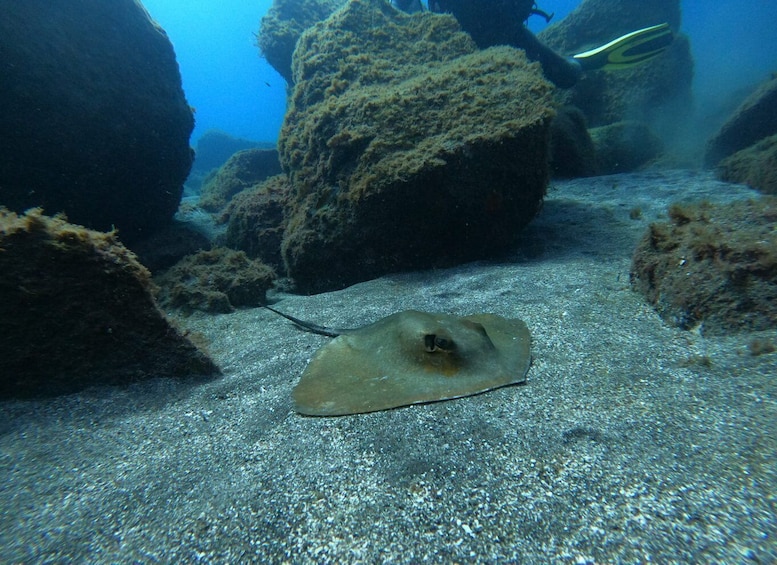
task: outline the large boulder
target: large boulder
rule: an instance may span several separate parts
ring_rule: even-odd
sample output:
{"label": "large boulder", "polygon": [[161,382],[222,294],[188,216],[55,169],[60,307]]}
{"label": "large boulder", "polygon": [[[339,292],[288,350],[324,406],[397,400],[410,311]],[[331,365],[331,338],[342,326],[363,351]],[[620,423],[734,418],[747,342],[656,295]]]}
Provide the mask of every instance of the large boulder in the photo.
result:
{"label": "large boulder", "polygon": [[672,108],[672,121],[661,125],[670,128],[680,122],[676,116],[690,113],[693,66],[689,43],[685,36],[677,35],[680,25],[680,0],[585,0],[565,18],[542,31],[539,35],[541,40],[559,52],[571,55],[605,43],[629,32],[666,21],[676,34],[674,42],[663,55],[630,69],[613,72],[595,71],[586,73],[574,88],[558,92],[565,104],[574,105],[583,111],[591,127],[606,125],[640,116],[645,121],[660,121],[668,108]]}
{"label": "large boulder", "polygon": [[505,46],[479,51],[451,16],[430,14],[405,15],[381,0],[352,0],[343,8],[302,35],[294,55],[294,90],[279,140],[280,161],[294,191],[282,250],[287,269],[302,291],[313,292],[336,288],[395,270],[426,267],[485,257],[505,249],[538,211],[547,186],[552,87],[542,76],[539,65],[529,63],[522,51]]}
{"label": "large boulder", "polygon": [[763,84],[740,105],[733,114],[710,139],[707,144],[704,162],[706,167],[713,167],[721,160],[735,153],[748,147],[769,136],[777,134],[777,75]]}
{"label": "large boulder", "polygon": [[152,377],[207,375],[219,372],[213,362],[170,324],[155,304],[150,274],[117,239],[114,233],[95,232],[69,223],[59,217],[51,218],[34,209],[21,216],[0,208],[0,338],[0,398],[49,395],[73,392],[91,385],[119,384]]}
{"label": "large boulder", "polygon": [[184,181],[193,161],[188,139],[193,128],[193,114],[186,102],[172,46],[166,35],[136,0],[81,0],[65,2],[0,0],[0,50],[3,66],[0,81],[0,203],[17,211],[40,205],[49,213],[64,211],[71,221],[101,230],[120,229],[123,241],[147,234],[169,223],[178,206]]}

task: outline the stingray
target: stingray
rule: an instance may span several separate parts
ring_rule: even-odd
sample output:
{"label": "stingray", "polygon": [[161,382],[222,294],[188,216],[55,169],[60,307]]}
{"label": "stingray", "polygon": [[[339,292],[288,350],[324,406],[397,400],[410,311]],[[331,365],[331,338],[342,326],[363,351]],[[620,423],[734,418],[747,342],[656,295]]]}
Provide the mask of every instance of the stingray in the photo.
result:
{"label": "stingray", "polygon": [[290,320],[302,329],[335,338],[316,352],[292,392],[296,411],[304,415],[329,416],[365,413],[415,404],[465,397],[512,384],[524,383],[531,361],[529,330],[523,321],[486,313],[460,317],[442,313],[430,313],[412,310],[395,313],[374,323],[355,329],[334,329],[309,323],[269,307],[272,311]]}

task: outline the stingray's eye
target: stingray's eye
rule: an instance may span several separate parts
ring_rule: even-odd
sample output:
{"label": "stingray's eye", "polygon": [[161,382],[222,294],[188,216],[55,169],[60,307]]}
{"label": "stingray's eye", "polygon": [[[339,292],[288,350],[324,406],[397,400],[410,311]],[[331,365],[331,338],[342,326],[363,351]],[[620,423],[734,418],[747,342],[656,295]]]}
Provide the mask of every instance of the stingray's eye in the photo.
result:
{"label": "stingray's eye", "polygon": [[454,341],[446,337],[436,336],[435,340],[435,344],[438,349],[445,351],[452,351],[455,346]]}
{"label": "stingray's eye", "polygon": [[448,352],[453,350],[455,346],[454,342],[451,339],[433,334],[426,334],[424,337],[425,348],[427,352],[431,352],[444,351]]}

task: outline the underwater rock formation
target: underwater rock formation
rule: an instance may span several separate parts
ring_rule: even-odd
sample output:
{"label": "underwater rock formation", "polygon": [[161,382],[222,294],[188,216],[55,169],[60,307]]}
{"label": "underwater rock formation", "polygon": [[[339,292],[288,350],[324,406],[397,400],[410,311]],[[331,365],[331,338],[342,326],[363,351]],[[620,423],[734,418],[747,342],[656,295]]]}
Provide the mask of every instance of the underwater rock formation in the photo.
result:
{"label": "underwater rock formation", "polygon": [[225,164],[231,156],[240,151],[248,149],[274,149],[274,144],[258,142],[233,136],[220,130],[211,129],[202,134],[197,142],[192,172],[206,173]]}
{"label": "underwater rock formation", "polygon": [[21,216],[0,208],[0,270],[3,279],[0,288],[0,397],[46,396],[77,391],[91,385],[119,384],[152,377],[211,375],[219,371],[212,361],[170,325],[154,302],[150,274],[117,239],[114,233],[100,233],[67,223],[63,218],[43,216],[38,209]]}
{"label": "underwater rock formation", "polygon": [[289,272],[304,293],[338,288],[392,271],[440,265],[490,256],[505,249],[538,211],[547,186],[549,130],[552,86],[543,78],[538,64],[529,64],[523,52],[506,46],[479,51],[451,16],[425,13],[409,16],[378,0],[355,0],[302,35],[294,54],[294,91],[279,140],[280,161],[293,189],[282,253]]}
{"label": "underwater rock formation", "polygon": [[156,279],[161,289],[159,297],[160,303],[166,307],[175,307],[189,312],[196,310],[219,313],[231,312],[238,307],[258,306],[265,303],[266,293],[276,277],[274,270],[260,262],[249,259],[243,251],[236,251],[221,247],[199,252],[184,258],[170,269]]}
{"label": "underwater rock formation", "polygon": [[585,117],[579,109],[568,106],[559,108],[551,123],[550,168],[553,176],[566,178],[590,176],[596,174],[596,154],[594,144],[587,127]]}
{"label": "underwater rock formation", "polygon": [[169,268],[186,256],[204,250],[210,250],[211,242],[207,236],[186,223],[174,221],[171,225],[156,232],[149,237],[132,243],[130,247],[131,251],[136,254],[139,261],[154,275],[161,271]]}
{"label": "underwater rock formation", "polygon": [[711,335],[743,330],[760,330],[777,327],[777,198],[765,197],[755,201],[749,200],[717,205],[707,203],[695,204],[676,204],[669,208],[669,222],[652,223],[634,253],[631,276],[633,287],[644,295],[665,321],[686,329],[700,325],[703,333]]}
{"label": "underwater rock formation", "polygon": [[591,129],[590,133],[595,149],[597,168],[597,174],[612,174],[630,172],[637,170],[660,156],[663,150],[663,143],[644,123],[632,121],[624,121]]}
{"label": "underwater rock formation", "polygon": [[777,195],[777,135],[772,135],[724,159],[717,166],[715,175],[723,181],[745,184],[764,193]]}
{"label": "underwater rock formation", "polygon": [[777,134],[777,76],[763,84],[754,92],[737,108],[733,114],[708,141],[704,161],[706,167],[713,167],[722,159],[754,144],[766,137]]}
{"label": "underwater rock formation", "polygon": [[286,211],[291,188],[285,175],[278,175],[254,188],[238,194],[232,201],[223,215],[228,221],[226,236],[226,245],[244,251],[249,257],[256,258],[280,272],[286,272],[281,253],[281,247],[286,225]]}
{"label": "underwater rock formation", "polygon": [[595,71],[586,73],[574,88],[556,92],[559,99],[582,110],[592,128],[638,117],[646,121],[660,120],[669,106],[672,118],[661,125],[671,128],[679,123],[677,116],[691,113],[691,86],[693,67],[689,43],[685,36],[677,35],[681,21],[679,0],[584,0],[573,12],[557,23],[551,25],[539,34],[540,39],[560,53],[569,55],[581,52],[635,30],[667,21],[675,34],[674,42],[664,54],[646,63],[615,72]]}
{"label": "underwater rock formation", "polygon": [[194,123],[191,109],[186,102],[172,45],[164,32],[135,0],[85,0],[78,2],[51,2],[40,0],[4,2],[0,22],[0,50],[4,67],[0,76],[0,144],[0,204],[19,212],[38,205],[51,214],[64,211],[72,222],[101,230],[119,229],[124,242],[167,225],[175,213],[192,160],[189,138]]}
{"label": "underwater rock formation", "polygon": [[236,194],[244,190],[257,185],[270,177],[282,173],[277,150],[273,149],[246,149],[233,154],[221,168],[203,184],[199,201],[200,207],[211,212],[217,212],[224,208]]}
{"label": "underwater rock formation", "polygon": [[266,15],[262,19],[258,39],[258,43],[262,54],[273,67],[290,85],[293,81],[292,72],[292,56],[298,40],[303,32],[314,24],[323,20],[344,4],[346,0],[274,0]]}

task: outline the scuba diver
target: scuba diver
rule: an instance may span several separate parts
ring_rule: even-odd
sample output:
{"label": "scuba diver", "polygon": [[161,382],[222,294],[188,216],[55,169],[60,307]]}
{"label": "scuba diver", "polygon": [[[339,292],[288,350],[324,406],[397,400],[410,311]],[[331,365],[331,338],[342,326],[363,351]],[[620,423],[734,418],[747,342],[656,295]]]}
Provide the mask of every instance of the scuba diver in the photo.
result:
{"label": "scuba diver", "polygon": [[[539,9],[533,0],[428,0],[429,9],[434,12],[450,13],[457,19],[463,30],[468,32],[480,49],[498,45],[510,45],[524,50],[530,60],[539,62],[546,77],[559,88],[569,88],[575,85],[585,71],[600,69],[614,70],[626,67],[651,59],[665,50],[674,38],[667,22],[638,30],[620,37],[600,47],[567,57],[560,55],[541,42],[524,24],[531,15],[539,15],[549,22],[553,16]],[[393,0],[394,7],[409,13],[424,10],[420,0]]]}

